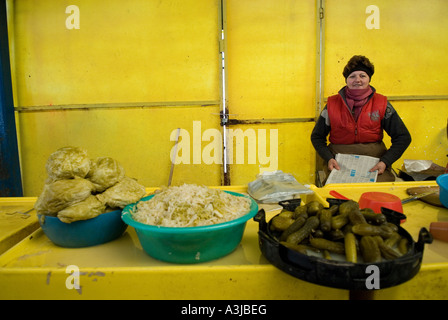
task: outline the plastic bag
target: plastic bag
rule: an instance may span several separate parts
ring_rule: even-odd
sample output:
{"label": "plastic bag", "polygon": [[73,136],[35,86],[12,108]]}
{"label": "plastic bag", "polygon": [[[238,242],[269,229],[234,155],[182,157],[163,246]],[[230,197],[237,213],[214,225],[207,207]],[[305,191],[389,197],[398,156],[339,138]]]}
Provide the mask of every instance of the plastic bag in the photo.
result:
{"label": "plastic bag", "polygon": [[284,173],[280,170],[272,172],[264,172],[256,177],[258,178],[248,184],[248,191],[249,195],[260,203],[277,203],[284,200],[292,199],[298,195],[303,194],[311,194],[313,191],[299,183],[291,174]]}

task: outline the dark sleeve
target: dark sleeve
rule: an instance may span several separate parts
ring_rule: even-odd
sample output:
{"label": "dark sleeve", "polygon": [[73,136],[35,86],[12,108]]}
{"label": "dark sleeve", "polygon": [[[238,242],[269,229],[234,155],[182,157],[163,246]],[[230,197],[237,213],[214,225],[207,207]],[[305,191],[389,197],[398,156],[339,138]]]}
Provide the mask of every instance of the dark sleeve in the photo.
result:
{"label": "dark sleeve", "polygon": [[328,115],[326,108],[324,109],[319,117],[311,134],[311,141],[313,146],[318,154],[322,158],[327,162],[334,157],[334,156],[330,150],[327,145],[327,137],[330,131],[330,126],[328,125],[329,121],[327,121]]}
{"label": "dark sleeve", "polygon": [[391,138],[391,147],[387,151],[379,160],[382,161],[389,167],[402,156],[402,155],[411,143],[411,136],[407,128],[398,114],[391,104],[388,102],[385,116],[382,121],[382,125],[384,130]]}

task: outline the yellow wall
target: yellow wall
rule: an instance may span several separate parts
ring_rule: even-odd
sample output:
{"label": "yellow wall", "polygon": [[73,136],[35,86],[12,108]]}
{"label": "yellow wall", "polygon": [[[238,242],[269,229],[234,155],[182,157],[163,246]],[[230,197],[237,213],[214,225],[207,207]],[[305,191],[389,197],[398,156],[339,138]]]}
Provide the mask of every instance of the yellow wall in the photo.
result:
{"label": "yellow wall", "polygon": [[255,179],[255,176],[267,168],[278,169],[293,174],[300,181],[307,183],[314,182],[314,150],[308,140],[315,122],[311,122],[315,115],[316,43],[316,7],[314,1],[276,0],[258,0],[255,5],[255,1],[226,1],[226,71],[227,89],[227,105],[230,118],[239,120],[266,119],[279,122],[271,124],[256,124],[231,126],[232,129],[238,128],[242,130],[277,130],[278,144],[274,149],[270,144],[267,150],[277,151],[277,167],[272,163],[265,165],[259,163],[251,166],[236,164],[230,165],[231,182],[235,184],[243,184]]}
{"label": "yellow wall", "polygon": [[[170,136],[180,126],[192,134],[193,121],[201,121],[203,131],[210,127],[220,131],[219,118],[221,94],[219,42],[220,32],[220,1],[203,0],[153,1],[45,1],[18,0],[8,2],[16,109],[18,113],[21,159],[25,195],[35,195],[40,193],[45,177],[45,162],[49,155],[58,148],[73,144],[87,149],[91,157],[110,156],[120,161],[129,174],[148,186],[167,185],[170,166],[170,151],[174,144]],[[217,185],[221,184],[221,165],[181,164],[175,167],[173,185],[184,182]],[[74,12],[66,9],[74,3],[79,9],[79,29],[68,29],[66,23]]]}
{"label": "yellow wall", "polygon": [[[393,1],[379,0],[374,3],[379,10],[379,29],[368,29],[365,22],[373,15],[365,11],[370,1],[333,0],[321,1],[324,7],[322,92],[316,92],[319,76],[319,0],[223,0],[225,43],[220,47],[221,0],[166,0],[104,1],[7,0],[14,93],[25,196],[38,195],[45,178],[45,162],[50,153],[62,146],[75,145],[86,148],[91,156],[112,156],[121,162],[129,174],[148,186],[167,184],[170,166],[169,154],[174,144],[171,137],[177,128],[182,128],[180,159],[184,161],[176,165],[173,184],[185,182],[218,185],[222,182],[222,165],[218,160],[209,164],[210,158],[221,156],[217,149],[223,134],[219,114],[222,107],[221,47],[226,55],[226,104],[230,119],[249,120],[251,124],[230,125],[226,129],[256,135],[245,140],[231,140],[228,150],[233,148],[234,154],[230,168],[231,184],[246,184],[264,169],[278,169],[292,173],[301,183],[314,183],[315,153],[309,138],[314,122],[318,97],[335,94],[344,84],[342,69],[352,54],[364,54],[374,62],[376,70],[371,83],[381,93],[387,95],[411,131],[413,143],[393,168],[400,168],[404,158],[432,160],[444,166],[447,160],[446,120],[448,108],[448,63],[443,54],[448,51],[447,21],[445,17],[448,6],[445,0],[430,0],[423,2],[408,0]],[[79,29],[68,29],[74,12],[65,10],[72,4],[79,8]],[[185,161],[186,152],[190,152],[190,161]],[[245,150],[242,156],[237,150]]]}

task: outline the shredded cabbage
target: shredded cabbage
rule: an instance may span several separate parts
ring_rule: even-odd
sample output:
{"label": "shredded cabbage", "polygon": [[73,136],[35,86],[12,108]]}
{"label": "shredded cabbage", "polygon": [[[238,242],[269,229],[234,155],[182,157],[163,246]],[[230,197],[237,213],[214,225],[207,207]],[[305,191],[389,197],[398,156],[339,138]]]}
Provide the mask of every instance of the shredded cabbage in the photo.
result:
{"label": "shredded cabbage", "polygon": [[251,201],[245,197],[234,196],[219,189],[212,189],[205,186],[200,186],[192,184],[184,184],[180,186],[173,186],[163,189],[154,195],[154,197],[147,201],[142,201],[137,204],[136,209],[132,214],[134,220],[146,224],[151,225],[171,227],[183,227],[202,226],[215,224],[233,220],[248,213],[250,209]]}

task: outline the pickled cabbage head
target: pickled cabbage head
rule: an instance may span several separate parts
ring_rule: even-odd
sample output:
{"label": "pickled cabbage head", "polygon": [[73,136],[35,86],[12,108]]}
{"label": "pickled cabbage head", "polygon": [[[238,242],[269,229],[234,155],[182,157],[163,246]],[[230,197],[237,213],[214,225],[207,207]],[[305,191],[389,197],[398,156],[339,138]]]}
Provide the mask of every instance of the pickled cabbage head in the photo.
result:
{"label": "pickled cabbage head", "polygon": [[84,200],[71,205],[64,209],[58,212],[57,216],[62,222],[69,223],[76,221],[89,219],[94,218],[99,215],[105,212],[105,206],[102,202],[98,200],[96,196],[91,195]]}
{"label": "pickled cabbage head", "polygon": [[87,151],[81,148],[77,147],[65,147],[60,149],[59,149],[50,155],[45,165],[47,173],[50,179],[54,180],[69,179],[77,177],[84,178],[88,173],[90,169],[90,159],[88,158]]}
{"label": "pickled cabbage head", "polygon": [[126,177],[113,186],[109,188],[102,193],[97,195],[98,199],[103,202],[108,206],[112,208],[123,208],[127,205],[136,202],[142,198],[146,193],[145,187],[137,182],[136,180],[128,177]]}
{"label": "pickled cabbage head", "polygon": [[93,184],[88,180],[80,178],[73,179],[67,179],[55,181],[45,184],[42,192],[39,196],[34,206],[38,214],[56,216],[58,212],[73,204],[84,200],[91,195],[91,193],[94,188]]}
{"label": "pickled cabbage head", "polygon": [[91,167],[89,172],[86,178],[92,182],[96,188],[96,192],[102,192],[110,187],[114,185],[125,177],[125,171],[123,167],[117,161],[112,158],[108,157],[101,157],[91,161]]}

